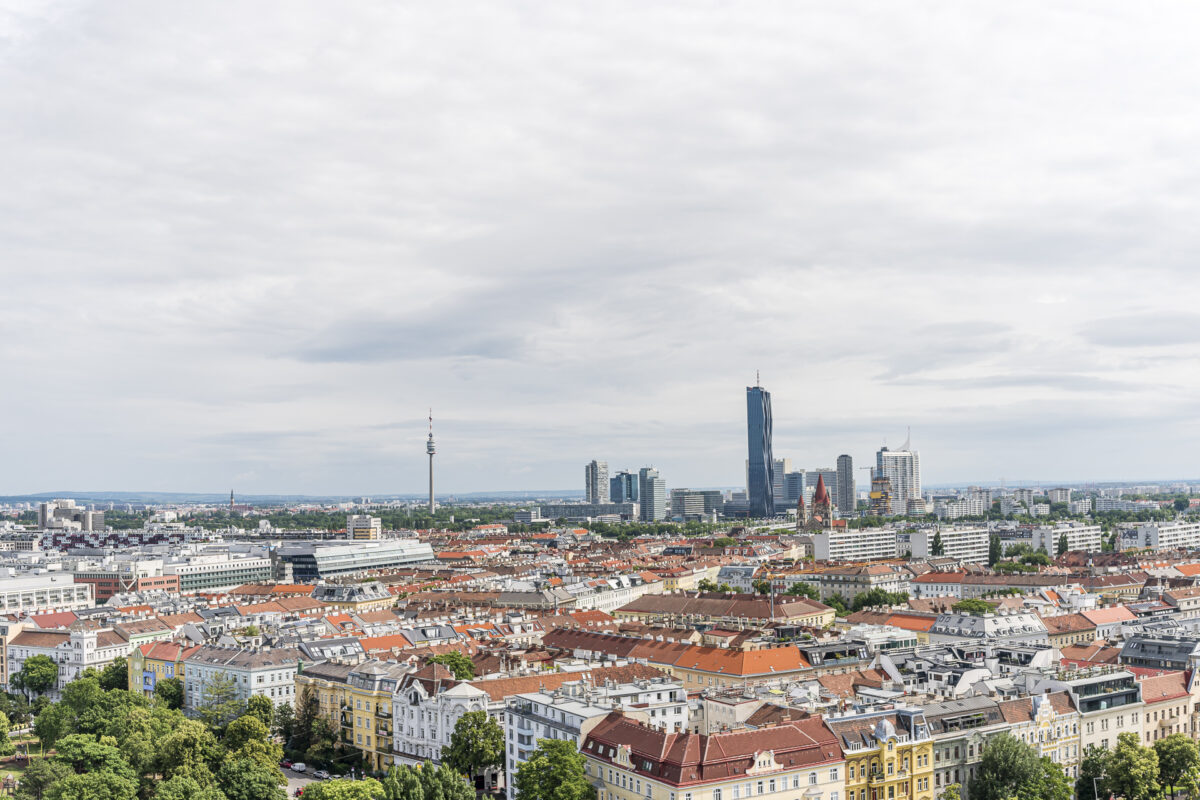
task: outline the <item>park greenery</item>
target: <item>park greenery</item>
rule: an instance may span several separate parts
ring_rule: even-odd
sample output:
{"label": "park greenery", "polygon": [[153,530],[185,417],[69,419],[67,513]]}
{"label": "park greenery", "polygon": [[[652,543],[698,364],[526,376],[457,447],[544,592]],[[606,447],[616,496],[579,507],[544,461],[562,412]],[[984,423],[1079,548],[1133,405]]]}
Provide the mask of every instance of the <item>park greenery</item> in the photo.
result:
{"label": "park greenery", "polygon": [[596,793],[586,775],[584,758],[574,741],[542,739],[526,761],[518,766],[516,773],[512,778],[517,796],[524,800],[595,800]]}
{"label": "park greenery", "polygon": [[952,612],[981,616],[992,613],[996,610],[997,605],[977,598],[968,598],[951,605]]}
{"label": "park greenery", "polygon": [[849,602],[840,594],[834,594],[827,598],[823,602],[834,609],[837,616],[843,617],[866,608],[885,607],[907,604],[909,596],[906,592],[888,592],[879,587],[866,592],[858,593]]}
{"label": "park greenery", "polygon": [[304,800],[475,800],[476,794],[473,788],[457,770],[445,764],[435,767],[429,761],[417,767],[393,765],[383,779],[367,778],[357,780],[339,779],[310,783],[304,790]]}
{"label": "park greenery", "polygon": [[504,734],[498,723],[483,710],[464,713],[458,720],[452,733],[449,746],[442,751],[442,762],[460,773],[471,776],[483,775],[490,779],[491,774],[503,766],[504,748]]}
{"label": "park greenery", "polygon": [[1142,745],[1136,733],[1121,733],[1113,749],[1089,748],[1084,756],[1075,788],[1078,800],[1102,800],[1111,796],[1121,797],[1125,800],[1157,800],[1161,798],[1200,798],[1200,752],[1195,741],[1185,734],[1172,734],[1162,738],[1149,747]]}

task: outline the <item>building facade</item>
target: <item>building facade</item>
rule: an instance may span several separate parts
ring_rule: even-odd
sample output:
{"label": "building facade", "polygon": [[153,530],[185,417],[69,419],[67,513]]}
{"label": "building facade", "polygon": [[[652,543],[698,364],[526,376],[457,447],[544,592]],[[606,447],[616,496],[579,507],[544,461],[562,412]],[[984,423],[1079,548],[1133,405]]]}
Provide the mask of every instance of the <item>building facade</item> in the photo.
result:
{"label": "building facade", "polygon": [[640,519],[645,522],[653,522],[665,519],[667,512],[667,499],[665,482],[656,469],[647,467],[639,470],[639,501]]}
{"label": "building facade", "polygon": [[855,487],[853,460],[850,455],[845,454],[838,456],[836,463],[837,477],[836,505],[840,516],[847,517],[855,512],[857,503]]}
{"label": "building facade", "polygon": [[585,503],[610,503],[610,486],[607,462],[594,460],[585,465]]}
{"label": "building facade", "polygon": [[748,451],[747,486],[750,517],[767,518],[775,516],[775,462],[772,446],[772,418],[770,393],[758,385],[746,388]]}

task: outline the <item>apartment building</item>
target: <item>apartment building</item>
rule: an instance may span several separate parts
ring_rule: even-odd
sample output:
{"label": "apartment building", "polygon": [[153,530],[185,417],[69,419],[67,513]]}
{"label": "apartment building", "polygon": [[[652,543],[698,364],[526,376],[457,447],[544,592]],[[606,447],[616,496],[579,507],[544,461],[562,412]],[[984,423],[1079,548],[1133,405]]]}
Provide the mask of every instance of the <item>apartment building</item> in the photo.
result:
{"label": "apartment building", "polygon": [[762,729],[711,733],[669,732],[638,719],[636,715],[614,711],[603,717],[584,736],[582,746],[586,773],[597,790],[597,800],[748,800],[761,797],[765,800],[788,800],[799,796],[811,800],[843,800],[845,763],[837,738],[819,717],[789,722]]}
{"label": "apartment building", "polygon": [[836,528],[813,533],[813,545],[815,558],[819,561],[847,561],[852,562],[895,559],[898,555],[897,531],[885,529],[865,529],[855,530]]}
{"label": "apartment building", "polygon": [[991,736],[1008,730],[1008,725],[997,701],[987,696],[974,696],[926,705],[922,708],[933,740],[934,790],[938,795],[945,786],[956,784],[960,786],[960,798],[970,800],[972,783],[981,760],[984,747]]}
{"label": "apartment building", "polygon": [[74,630],[40,630],[27,628],[14,636],[8,644],[8,667],[10,675],[20,671],[27,659],[36,655],[45,655],[59,665],[58,683],[54,689],[47,692],[45,696],[56,701],[61,698],[61,691],[67,684],[76,679],[88,668],[102,669],[117,658],[128,655],[130,647],[129,642],[110,629]]}
{"label": "apartment building", "polygon": [[128,690],[152,697],[159,681],[166,678],[175,678],[185,681],[185,659],[200,648],[197,646],[187,646],[165,641],[156,641],[143,644],[132,649],[128,657]]}
{"label": "apartment building", "polygon": [[371,659],[357,664],[328,661],[306,666],[295,678],[297,696],[310,687],[316,695],[322,715],[331,720],[339,730],[342,742],[360,751],[374,771],[386,771],[394,762],[393,735],[393,703],[397,686],[409,672],[407,665]]}
{"label": "apartment building", "polygon": [[924,528],[910,532],[911,553],[914,558],[934,558],[933,547],[936,538],[940,537],[943,552],[936,555],[957,560],[964,563],[987,563],[989,543],[989,530],[985,527],[975,527],[961,528],[946,526],[940,526],[935,529]]}
{"label": "apartment building", "polygon": [[94,607],[94,589],[89,583],[76,583],[72,575],[60,573],[6,577],[0,578],[0,614],[21,616]]}
{"label": "apartment building", "polygon": [[824,722],[836,736],[843,752],[846,764],[846,799],[891,798],[895,800],[934,800],[933,742],[922,710],[914,708],[898,708],[889,710],[829,715]]}
{"label": "apartment building", "polygon": [[298,649],[287,647],[232,647],[205,645],[192,652],[184,659],[185,679],[184,711],[192,714],[208,702],[208,689],[216,681],[232,678],[237,690],[237,700],[247,701],[252,696],[269,697],[276,705],[283,702],[294,703],[295,679],[302,654]]}
{"label": "apartment building", "polygon": [[[570,740],[580,747],[593,727],[618,707],[665,732],[675,733],[686,730],[688,718],[687,694],[681,683],[662,681],[640,681],[629,684],[594,686],[588,680],[566,682],[556,691],[538,691],[514,695],[506,699],[505,730],[507,775],[514,775],[521,764],[526,762],[541,739]],[[513,781],[508,781],[507,800],[517,800]]]}

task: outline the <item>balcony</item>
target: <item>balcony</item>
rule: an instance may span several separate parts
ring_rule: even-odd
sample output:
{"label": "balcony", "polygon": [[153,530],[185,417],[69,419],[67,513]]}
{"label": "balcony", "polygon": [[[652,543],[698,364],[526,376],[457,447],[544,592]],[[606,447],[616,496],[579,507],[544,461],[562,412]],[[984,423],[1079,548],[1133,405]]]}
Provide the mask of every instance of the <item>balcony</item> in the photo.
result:
{"label": "balcony", "polygon": [[374,714],[378,717],[381,718],[392,719],[392,713],[390,709],[382,709],[377,708]]}

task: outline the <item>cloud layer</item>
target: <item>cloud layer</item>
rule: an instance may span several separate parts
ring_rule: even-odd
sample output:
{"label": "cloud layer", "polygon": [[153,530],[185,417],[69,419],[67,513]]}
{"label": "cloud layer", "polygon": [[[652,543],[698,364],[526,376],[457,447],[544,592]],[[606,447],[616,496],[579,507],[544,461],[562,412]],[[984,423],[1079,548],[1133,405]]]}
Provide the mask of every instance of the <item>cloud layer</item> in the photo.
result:
{"label": "cloud layer", "polygon": [[434,407],[441,487],[448,491],[575,487],[593,456],[616,468],[658,464],[671,486],[735,485],[743,479],[745,387],[758,369],[774,395],[777,451],[808,467],[830,465],[844,451],[866,465],[884,439],[898,444],[911,424],[928,482],[1190,476],[1196,446],[1197,336],[1200,94],[1191,35],[1200,12],[1182,3],[1146,8],[1117,3],[995,5],[846,3],[822,10],[790,3],[585,3],[318,4],[23,3],[0,14],[0,272],[3,278],[0,494],[61,488],[376,493],[421,491],[426,409]]}

